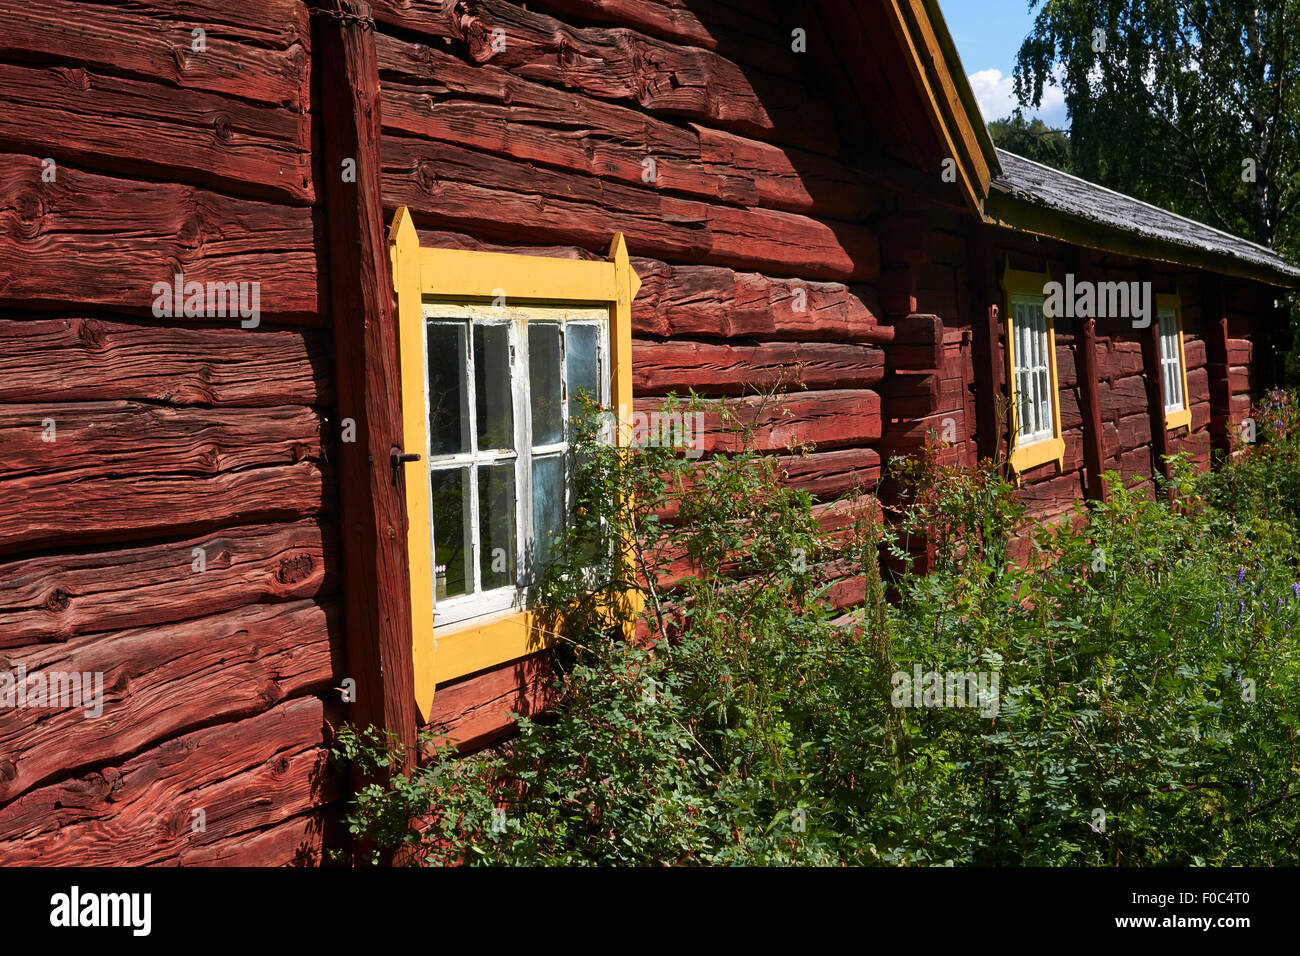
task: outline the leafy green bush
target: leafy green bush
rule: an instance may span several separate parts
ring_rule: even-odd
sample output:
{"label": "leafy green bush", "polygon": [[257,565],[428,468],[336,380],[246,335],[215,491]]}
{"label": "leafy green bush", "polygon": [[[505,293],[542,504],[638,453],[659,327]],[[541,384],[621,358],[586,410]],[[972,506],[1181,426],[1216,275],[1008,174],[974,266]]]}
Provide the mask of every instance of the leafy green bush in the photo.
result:
{"label": "leafy green bush", "polygon": [[[503,746],[468,758],[426,739],[419,769],[363,788],[347,821],[355,834],[378,848],[403,848],[411,862],[582,865],[739,864],[1059,865],[1278,864],[1300,860],[1300,807],[1294,747],[1300,662],[1293,633],[1300,607],[1294,540],[1300,520],[1300,440],[1279,406],[1259,447],[1249,448],[1220,473],[1200,476],[1179,458],[1154,497],[1109,474],[1110,499],[1045,526],[1033,526],[997,467],[941,468],[932,454],[897,468],[897,501],[883,521],[872,496],[853,495],[829,507],[782,483],[774,459],[751,452],[746,423],[732,419],[741,451],[694,462],[670,448],[613,449],[599,443],[590,418],[575,463],[580,500],[540,591],[565,638],[555,654],[558,703],[541,718],[519,718],[519,735]],[[399,755],[380,736],[344,728],[336,751],[380,781]],[[901,691],[917,674],[980,675],[985,692],[970,708],[942,688],[929,697]],[[886,583],[879,574],[882,553],[905,570]],[[927,574],[910,567],[918,542],[928,545]],[[640,635],[630,640],[619,625],[637,607]]]}

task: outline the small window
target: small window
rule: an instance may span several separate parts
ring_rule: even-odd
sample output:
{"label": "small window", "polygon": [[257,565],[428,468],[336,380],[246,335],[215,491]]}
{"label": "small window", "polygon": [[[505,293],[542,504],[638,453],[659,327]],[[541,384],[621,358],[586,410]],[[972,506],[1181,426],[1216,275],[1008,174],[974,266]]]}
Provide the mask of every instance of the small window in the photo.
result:
{"label": "small window", "polygon": [[1166,428],[1190,427],[1191,421],[1190,403],[1188,395],[1184,341],[1181,318],[1181,305],[1177,296],[1161,295],[1157,297],[1157,314],[1160,370]]}
{"label": "small window", "polygon": [[[621,235],[614,236],[608,260],[598,261],[422,247],[408,209],[398,209],[390,233],[402,402],[403,450],[409,455],[401,471],[406,510],[415,702],[427,721],[437,686],[541,651],[557,638],[555,615],[533,605],[538,580],[569,520],[572,503],[572,424],[582,392],[616,413],[606,436],[617,445],[627,444],[632,405],[631,305],[640,286]],[[637,611],[638,593],[604,595],[629,629]]]}
{"label": "small window", "polygon": [[537,582],[566,523],[572,498],[570,448],[572,421],[583,393],[604,406],[610,403],[608,345],[609,309],[600,307],[528,306],[425,302],[424,309],[427,381],[429,485],[433,543],[435,627],[526,604],[528,587]]}
{"label": "small window", "polygon": [[1012,417],[1012,443],[1010,463],[1015,471],[1022,472],[1055,460],[1060,464],[1064,455],[1064,442],[1061,435],[1053,316],[1047,313],[1045,288],[1051,281],[1050,275],[1012,270],[1008,267],[1003,273],[1003,286],[1007,297],[1006,326],[1006,345]]}

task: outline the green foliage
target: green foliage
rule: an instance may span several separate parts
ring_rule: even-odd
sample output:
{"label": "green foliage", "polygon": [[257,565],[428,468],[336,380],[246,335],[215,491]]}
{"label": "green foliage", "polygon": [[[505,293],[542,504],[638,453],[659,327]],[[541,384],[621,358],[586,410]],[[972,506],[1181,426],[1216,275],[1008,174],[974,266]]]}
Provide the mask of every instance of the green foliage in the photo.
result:
{"label": "green foliage", "polygon": [[[1016,92],[1022,105],[1040,105],[1044,86],[1056,84],[1064,91],[1071,121],[1073,171],[1081,176],[1294,255],[1300,248],[1296,219],[1300,183],[1300,0],[1186,0],[1031,0],[1037,18],[1019,53],[1015,72]],[[1253,164],[1253,181],[1244,176],[1247,159]]]}
{"label": "green foliage", "polygon": [[1032,121],[1026,120],[1021,110],[1016,110],[1010,117],[989,122],[988,127],[991,138],[997,146],[1024,157],[1066,172],[1071,172],[1070,139],[1068,132],[1049,128],[1041,118],[1035,117]]}
{"label": "green foliage", "polygon": [[[466,758],[428,739],[418,770],[363,788],[347,821],[356,835],[411,862],[580,865],[753,864],[1034,865],[1284,864],[1300,862],[1300,805],[1294,749],[1300,658],[1292,633],[1300,608],[1294,541],[1300,524],[1300,446],[1293,403],[1275,395],[1256,414],[1262,438],[1216,475],[1198,475],[1180,458],[1157,494],[1108,474],[1109,501],[1034,526],[998,466],[942,467],[934,450],[892,468],[889,520],[880,522],[873,498],[855,494],[829,507],[782,483],[773,459],[752,453],[746,423],[733,420],[736,452],[694,462],[670,448],[614,449],[599,443],[590,418],[575,462],[579,491],[575,519],[541,590],[566,639],[555,656],[558,703],[539,719],[519,718],[519,734],[504,746]],[[977,706],[914,706],[899,677],[919,673],[971,673],[997,679],[997,693]],[[335,751],[365,776],[379,780],[399,762],[390,742],[345,727]],[[640,636],[630,641],[618,625],[629,604],[639,607]],[[858,604],[850,614],[837,608],[836,592],[858,583]],[[885,582],[878,572],[882,555],[901,572]]]}

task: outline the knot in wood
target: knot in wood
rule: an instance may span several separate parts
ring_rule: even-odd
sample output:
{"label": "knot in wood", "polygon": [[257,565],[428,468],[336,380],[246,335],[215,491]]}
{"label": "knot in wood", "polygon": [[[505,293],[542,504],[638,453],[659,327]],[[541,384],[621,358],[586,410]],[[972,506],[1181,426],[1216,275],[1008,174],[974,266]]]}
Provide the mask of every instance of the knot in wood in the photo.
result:
{"label": "knot in wood", "polygon": [[314,567],[314,560],[310,554],[298,554],[281,560],[276,571],[276,579],[279,584],[290,585],[296,584],[310,576]]}
{"label": "knot in wood", "polygon": [[78,333],[78,338],[83,345],[96,350],[103,348],[105,343],[105,332],[101,323],[94,319],[84,319],[79,322]]}
{"label": "knot in wood", "polygon": [[16,227],[13,231],[18,237],[29,239],[37,237],[41,231],[41,224],[44,214],[44,205],[38,191],[24,188],[13,198],[12,205]]}
{"label": "knot in wood", "polygon": [[229,117],[222,113],[218,113],[213,120],[213,125],[214,131],[218,139],[225,141],[231,139],[231,123]]}
{"label": "knot in wood", "polygon": [[57,588],[49,594],[44,603],[48,610],[61,612],[68,608],[70,601],[68,593],[61,588]]}
{"label": "knot in wood", "polygon": [[345,27],[351,26],[364,31],[373,31],[375,25],[370,6],[363,0],[325,0],[322,4],[313,9],[313,13],[334,21]]}

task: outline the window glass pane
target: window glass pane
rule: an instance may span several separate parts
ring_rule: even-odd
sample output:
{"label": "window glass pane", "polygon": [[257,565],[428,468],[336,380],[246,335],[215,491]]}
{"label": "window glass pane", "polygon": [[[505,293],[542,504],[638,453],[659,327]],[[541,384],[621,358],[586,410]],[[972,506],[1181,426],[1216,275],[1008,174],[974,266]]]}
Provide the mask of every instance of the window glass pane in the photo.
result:
{"label": "window glass pane", "polygon": [[568,324],[565,331],[568,390],[569,401],[573,406],[569,413],[574,416],[579,410],[577,403],[580,390],[593,402],[600,402],[598,351],[598,329],[595,325]]}
{"label": "window glass pane", "polygon": [[469,439],[466,416],[468,401],[466,382],[467,355],[466,328],[464,323],[428,323],[427,328],[427,349],[430,452],[434,456],[467,452]]}
{"label": "window glass pane", "polygon": [[480,573],[483,591],[513,585],[516,579],[515,520],[515,462],[478,467],[480,535]]}
{"label": "window glass pane", "polygon": [[474,328],[475,385],[477,413],[478,449],[514,449],[513,418],[509,350],[509,326],[500,324],[476,324]]}
{"label": "window glass pane", "polygon": [[472,586],[467,576],[469,543],[466,538],[465,514],[469,511],[463,468],[431,471],[431,514],[434,532],[435,600],[469,593]]}
{"label": "window glass pane", "polygon": [[534,550],[533,559],[536,563],[535,574],[540,575],[557,547],[564,530],[565,502],[565,465],[563,455],[554,455],[533,459],[533,489]]}
{"label": "window glass pane", "polygon": [[529,385],[532,417],[533,445],[555,444],[563,441],[563,409],[561,383],[560,327],[558,323],[531,322],[528,331],[529,353]]}

